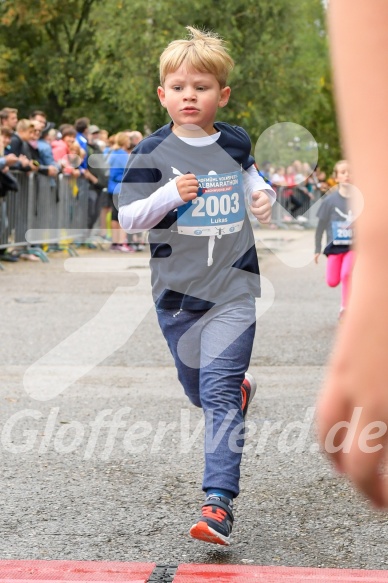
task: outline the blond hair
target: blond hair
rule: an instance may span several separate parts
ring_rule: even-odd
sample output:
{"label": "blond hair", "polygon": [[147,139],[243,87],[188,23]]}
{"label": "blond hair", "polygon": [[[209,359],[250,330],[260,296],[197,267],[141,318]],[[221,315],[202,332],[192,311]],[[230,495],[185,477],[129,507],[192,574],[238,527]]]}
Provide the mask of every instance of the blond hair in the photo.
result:
{"label": "blond hair", "polygon": [[214,75],[222,88],[226,86],[228,77],[235,64],[229,54],[224,42],[217,34],[206,31],[202,31],[190,26],[186,26],[189,33],[189,38],[172,41],[163,52],[160,57],[160,82],[163,86],[167,74],[174,72],[183,64],[189,69],[204,73],[210,73]]}
{"label": "blond hair", "polygon": [[16,126],[16,131],[19,132],[24,132],[28,130],[29,129],[34,128],[34,125],[32,121],[28,119],[21,119],[23,120],[19,120]]}
{"label": "blond hair", "polygon": [[122,148],[127,148],[129,144],[130,139],[127,133],[125,132],[118,132],[115,137],[115,142],[112,148],[114,150]]}
{"label": "blond hair", "polygon": [[76,141],[72,143],[69,148],[71,153],[73,153],[79,156],[81,156],[82,155],[81,150],[81,148],[78,142]]}

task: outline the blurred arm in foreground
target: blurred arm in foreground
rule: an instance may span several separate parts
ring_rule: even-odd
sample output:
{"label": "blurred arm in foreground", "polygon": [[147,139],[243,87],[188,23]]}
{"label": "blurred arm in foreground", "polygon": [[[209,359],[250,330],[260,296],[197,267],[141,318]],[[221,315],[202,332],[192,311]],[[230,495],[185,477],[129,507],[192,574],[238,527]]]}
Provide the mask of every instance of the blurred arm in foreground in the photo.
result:
{"label": "blurred arm in foreground", "polygon": [[[321,442],[339,471],[347,475],[376,506],[388,507],[388,481],[384,478],[383,462],[387,461],[388,421],[388,198],[385,181],[388,150],[388,4],[387,0],[371,0],[367,2],[355,2],[351,0],[330,0],[329,26],[338,111],[346,155],[353,169],[354,184],[362,193],[364,200],[364,210],[357,221],[356,260],[348,309],[337,336],[327,375],[318,405],[318,428]],[[343,423],[353,421],[349,432]]]}

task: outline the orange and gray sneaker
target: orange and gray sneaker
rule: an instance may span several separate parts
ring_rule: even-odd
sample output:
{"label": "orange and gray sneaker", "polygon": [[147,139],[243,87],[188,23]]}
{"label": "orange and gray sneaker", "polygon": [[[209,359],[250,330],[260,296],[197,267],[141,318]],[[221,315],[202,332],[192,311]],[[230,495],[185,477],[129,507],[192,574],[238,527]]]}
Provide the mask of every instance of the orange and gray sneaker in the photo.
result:
{"label": "orange and gray sneaker", "polygon": [[243,382],[241,386],[242,400],[242,406],[243,416],[245,420],[248,409],[248,407],[254,396],[257,388],[257,384],[253,376],[249,373],[245,373],[245,377]]}
{"label": "orange and gray sneaker", "polygon": [[233,518],[232,501],[228,498],[223,496],[219,496],[215,494],[211,494],[206,499],[202,507],[202,516],[199,520],[190,530],[191,537],[205,542],[223,545],[229,545],[234,517]]}

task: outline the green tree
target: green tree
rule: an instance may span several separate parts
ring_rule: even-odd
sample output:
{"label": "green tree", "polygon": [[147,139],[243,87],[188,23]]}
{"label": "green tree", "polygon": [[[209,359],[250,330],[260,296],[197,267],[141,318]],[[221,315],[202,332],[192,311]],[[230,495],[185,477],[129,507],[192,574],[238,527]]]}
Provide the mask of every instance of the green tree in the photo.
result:
{"label": "green tree", "polygon": [[0,4],[0,106],[17,106],[24,116],[31,108],[42,107],[57,124],[86,114],[94,122],[112,132],[127,128],[153,131],[169,119],[157,98],[156,89],[159,83],[158,62],[160,53],[171,40],[185,36],[187,24],[213,30],[226,40],[236,64],[230,80],[232,94],[228,107],[220,111],[220,119],[245,126],[254,144],[263,131],[273,124],[286,121],[301,124],[312,133],[321,147],[321,161],[328,165],[340,154],[331,85],[324,9],[321,0],[193,0],[183,0],[178,3],[171,0],[87,0],[38,0],[27,3],[23,0],[4,0]]}
{"label": "green tree", "polygon": [[45,109],[50,117],[59,122],[67,119],[72,122],[71,114],[96,97],[89,82],[89,77],[93,64],[95,24],[91,16],[93,10],[102,0],[69,0],[65,2],[58,0],[39,0],[27,3],[23,0],[4,0],[0,6],[0,35],[3,47],[0,62],[0,77],[4,82],[0,91],[1,105],[15,106],[21,109],[24,115],[33,107],[40,107]]}
{"label": "green tree", "polygon": [[[147,4],[134,0],[130,3],[119,1],[108,2],[99,10],[97,35],[100,54],[92,73],[93,81],[109,105],[104,114],[105,120],[117,128],[127,126],[154,129],[168,119],[156,96],[159,54],[169,41],[186,35],[186,24],[217,31],[227,41],[236,65],[231,78],[232,94],[228,107],[220,112],[220,119],[243,125],[249,132],[254,143],[265,129],[278,122],[288,121],[301,124],[312,133],[319,143],[323,142],[336,151],[338,139],[335,129],[335,115],[328,83],[322,81],[329,69],[324,10],[320,0],[299,0],[293,4],[286,0],[226,0],[222,1],[198,0],[179,2],[179,11],[171,0],[161,0]],[[326,129],[330,126],[334,133],[329,142]]]}

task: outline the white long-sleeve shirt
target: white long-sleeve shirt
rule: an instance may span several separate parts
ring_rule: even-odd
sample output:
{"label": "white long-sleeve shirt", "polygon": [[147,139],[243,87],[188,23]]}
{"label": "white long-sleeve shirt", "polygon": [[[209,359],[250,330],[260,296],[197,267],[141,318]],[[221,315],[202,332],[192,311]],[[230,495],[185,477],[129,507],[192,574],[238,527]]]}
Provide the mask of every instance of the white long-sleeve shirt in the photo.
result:
{"label": "white long-sleeve shirt", "polygon": [[[151,229],[160,222],[168,212],[187,203],[181,199],[176,183],[178,176],[175,179],[170,181],[151,194],[148,198],[132,202],[131,204],[120,207],[119,212],[119,220],[120,224],[125,231],[129,233],[134,233]],[[273,205],[276,198],[276,193],[270,186],[259,174],[254,165],[251,165],[248,170],[243,172],[244,186],[247,200],[250,205],[251,197],[253,192],[261,191],[265,191]],[[192,146],[200,147],[214,142],[218,139],[219,133],[210,136],[206,136],[202,138],[180,138],[185,142]]]}

